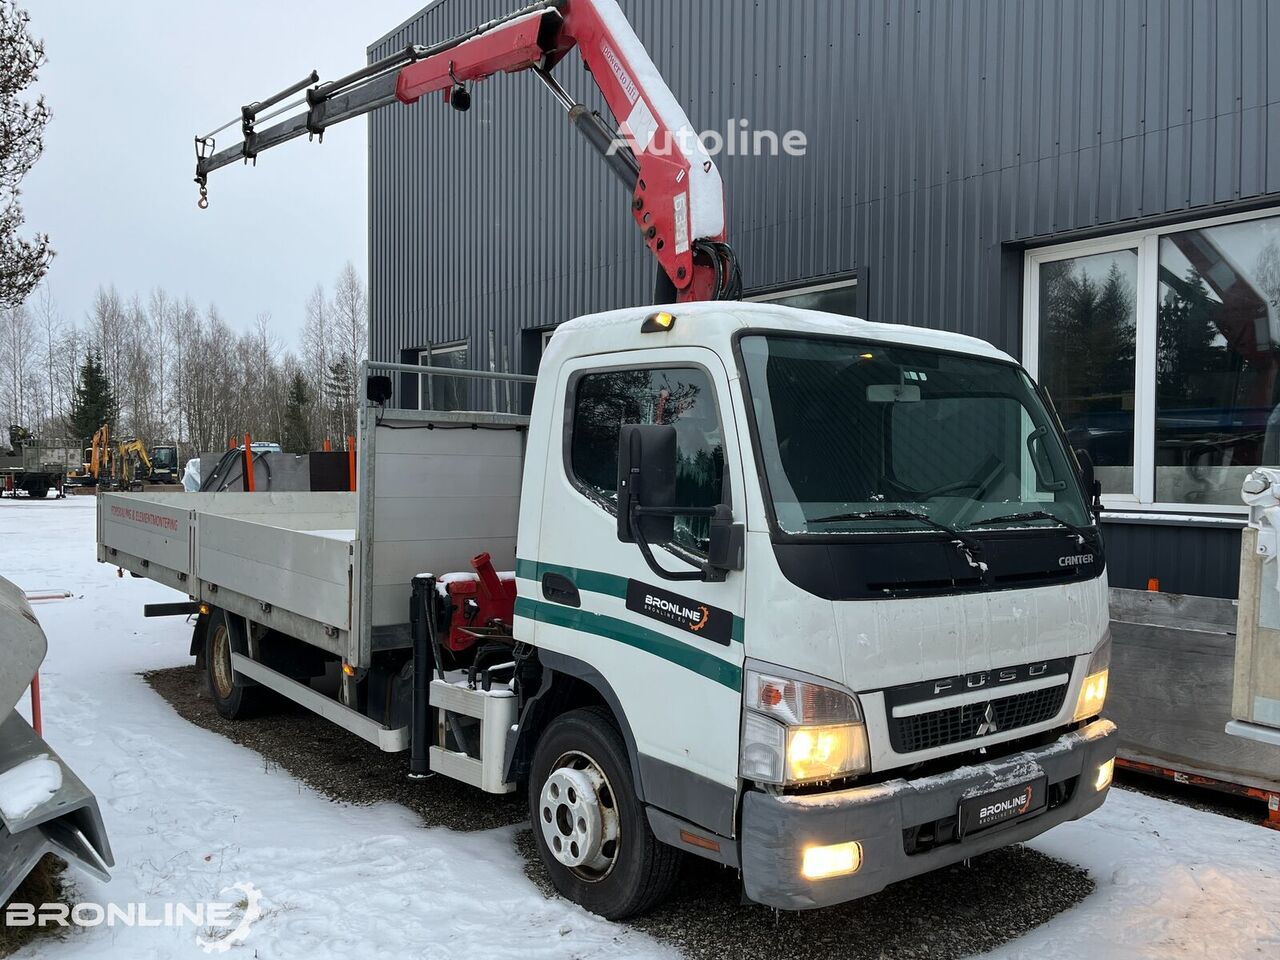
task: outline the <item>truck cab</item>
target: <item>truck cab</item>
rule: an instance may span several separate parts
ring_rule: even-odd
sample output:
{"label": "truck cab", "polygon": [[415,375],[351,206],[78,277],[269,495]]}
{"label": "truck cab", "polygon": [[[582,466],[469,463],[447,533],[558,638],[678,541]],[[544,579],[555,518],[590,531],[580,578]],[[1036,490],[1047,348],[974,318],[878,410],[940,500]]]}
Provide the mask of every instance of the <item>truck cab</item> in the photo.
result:
{"label": "truck cab", "polygon": [[149,452],[151,467],[149,477],[151,483],[176,483],[178,478],[178,462],[176,445],[154,445]]}
{"label": "truck cab", "polygon": [[[984,342],[952,333],[873,323],[771,305],[710,303],[610,313],[571,321],[558,329],[541,364],[529,432],[517,543],[515,637],[535,648],[544,667],[575,677],[601,695],[625,742],[633,781],[657,840],[738,867],[749,899],[798,910],[867,895],[896,880],[1030,837],[1102,804],[1114,762],[1113,724],[1101,719],[1110,653],[1103,544],[1077,463],[1046,400],[1015,360]],[[585,770],[580,751],[568,750],[561,766],[532,763],[528,790],[541,854],[561,888],[587,898],[619,865],[607,855],[610,817],[601,787],[586,808],[556,797],[557,775]],[[577,777],[579,795],[600,776]]]}

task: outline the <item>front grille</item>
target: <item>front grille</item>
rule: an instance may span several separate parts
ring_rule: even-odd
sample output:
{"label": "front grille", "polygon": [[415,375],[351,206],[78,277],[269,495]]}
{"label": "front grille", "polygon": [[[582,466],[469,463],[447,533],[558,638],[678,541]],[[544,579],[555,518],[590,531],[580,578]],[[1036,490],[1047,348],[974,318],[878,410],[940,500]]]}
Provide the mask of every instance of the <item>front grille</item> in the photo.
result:
{"label": "front grille", "polygon": [[911,716],[889,718],[890,742],[897,753],[908,753],[936,748],[973,739],[986,720],[987,706],[991,706],[997,731],[1002,732],[1045,722],[1053,718],[1061,709],[1067,688],[1064,683],[1052,687]]}

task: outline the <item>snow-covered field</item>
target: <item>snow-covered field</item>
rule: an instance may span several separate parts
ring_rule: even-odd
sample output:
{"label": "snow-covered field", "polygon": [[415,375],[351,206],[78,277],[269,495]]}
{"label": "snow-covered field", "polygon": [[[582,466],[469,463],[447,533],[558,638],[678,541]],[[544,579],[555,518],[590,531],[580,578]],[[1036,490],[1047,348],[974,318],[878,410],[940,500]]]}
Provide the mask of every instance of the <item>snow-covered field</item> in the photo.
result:
{"label": "snow-covered field", "polygon": [[[318,796],[250,751],[185,722],[135,674],[144,669],[185,664],[188,633],[176,619],[144,620],[142,603],[179,599],[164,587],[126,577],[94,561],[92,497],[40,503],[0,500],[0,574],[27,590],[68,589],[75,597],[36,605],[51,646],[42,674],[46,738],[98,795],[117,862],[110,884],[76,876],[78,901],[149,905],[148,916],[162,916],[162,904],[241,900],[245,883],[261,893],[260,916],[226,956],[263,958],[400,956],[513,958],[676,957],[675,951],[625,926],[607,923],[563,901],[547,900],[526,878],[509,829],[462,835],[424,827],[401,807],[350,808]],[[1280,833],[1117,789],[1099,813],[1051,832],[1031,845],[1090,870],[1098,889],[1081,905],[995,953],[999,957],[1074,958],[1180,957],[1251,958],[1280,955]],[[19,957],[127,959],[206,956],[193,926],[136,928],[105,924],[30,945]]]}

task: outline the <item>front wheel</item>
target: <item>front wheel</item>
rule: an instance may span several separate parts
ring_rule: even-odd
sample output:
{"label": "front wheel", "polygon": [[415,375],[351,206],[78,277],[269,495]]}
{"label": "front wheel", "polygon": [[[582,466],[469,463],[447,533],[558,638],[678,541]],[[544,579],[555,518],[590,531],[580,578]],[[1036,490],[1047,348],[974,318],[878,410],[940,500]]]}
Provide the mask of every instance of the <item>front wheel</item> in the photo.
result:
{"label": "front wheel", "polygon": [[621,919],[648,911],[668,894],[678,875],[681,853],[659,842],[653,834],[634,785],[625,744],[609,712],[599,706],[571,711],[553,721],[540,738],[533,758],[528,797],[536,848],[558,892],[606,919]]}

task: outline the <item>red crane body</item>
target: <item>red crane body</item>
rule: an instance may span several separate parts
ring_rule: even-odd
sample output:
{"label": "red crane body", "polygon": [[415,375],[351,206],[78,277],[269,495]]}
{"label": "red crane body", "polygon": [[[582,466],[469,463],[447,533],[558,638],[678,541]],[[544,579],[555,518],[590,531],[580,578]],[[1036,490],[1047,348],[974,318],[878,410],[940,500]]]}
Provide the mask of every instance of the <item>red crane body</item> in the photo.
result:
{"label": "red crane body", "polygon": [[[197,139],[197,179],[204,194],[208,173],[233,161],[255,159],[258,153],[304,133],[320,136],[328,126],[394,103],[413,104],[425,95],[440,92],[453,108],[466,111],[472,98],[468,86],[499,73],[533,72],[551,89],[574,123],[632,190],[632,216],[671,287],[672,298],[681,301],[733,298],[741,294],[736,259],[726,243],[724,190],[719,172],[674,95],[666,85],[615,0],[543,0],[503,18],[482,25],[461,36],[427,47],[415,46],[339,80],[314,86],[316,74],[268,99],[241,108],[242,143],[214,154],[212,135]],[[554,67],[576,48],[621,130],[613,129],[567,94],[551,74]],[[307,87],[307,112],[260,131],[255,127],[265,110]]]}

